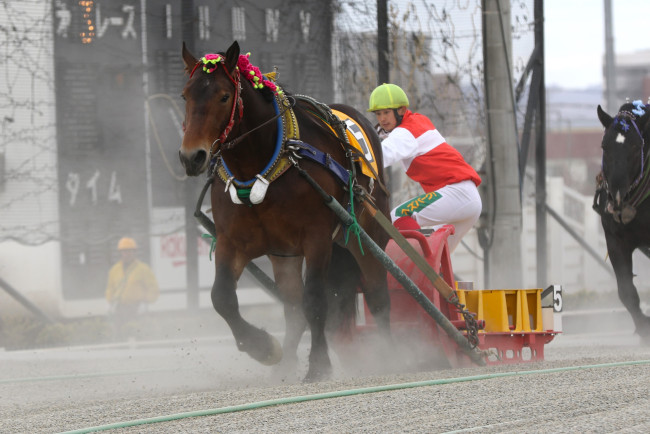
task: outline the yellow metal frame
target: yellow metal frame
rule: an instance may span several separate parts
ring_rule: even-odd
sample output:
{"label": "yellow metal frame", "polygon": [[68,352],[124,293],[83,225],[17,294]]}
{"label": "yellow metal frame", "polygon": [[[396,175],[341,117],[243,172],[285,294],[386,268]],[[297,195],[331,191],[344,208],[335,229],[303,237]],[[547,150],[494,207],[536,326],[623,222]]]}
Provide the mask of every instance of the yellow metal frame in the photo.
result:
{"label": "yellow metal frame", "polygon": [[462,290],[457,290],[460,303],[464,304],[469,311],[477,314],[476,320],[485,320],[485,329],[480,332],[508,332],[512,333],[525,332],[543,332],[541,297],[542,289],[506,289]]}

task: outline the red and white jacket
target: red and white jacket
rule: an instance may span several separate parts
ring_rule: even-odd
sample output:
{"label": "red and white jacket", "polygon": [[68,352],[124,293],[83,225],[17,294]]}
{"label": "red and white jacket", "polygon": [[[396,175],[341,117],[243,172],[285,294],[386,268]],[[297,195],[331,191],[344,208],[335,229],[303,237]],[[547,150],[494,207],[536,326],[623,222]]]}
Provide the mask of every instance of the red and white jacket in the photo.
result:
{"label": "red and white jacket", "polygon": [[480,185],[481,179],[474,169],[466,162],[460,152],[448,144],[430,120],[426,116],[407,110],[403,117],[401,124],[390,133],[387,138],[382,141],[384,168],[401,161],[409,177],[420,184],[426,193],[435,191],[445,186],[467,180],[472,180],[476,186]]}

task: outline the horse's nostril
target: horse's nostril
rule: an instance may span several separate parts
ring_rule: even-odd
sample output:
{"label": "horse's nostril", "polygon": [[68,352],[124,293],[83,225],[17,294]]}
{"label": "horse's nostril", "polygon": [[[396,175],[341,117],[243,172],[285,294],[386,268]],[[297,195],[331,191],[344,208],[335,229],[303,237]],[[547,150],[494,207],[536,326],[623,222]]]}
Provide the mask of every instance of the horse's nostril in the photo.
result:
{"label": "horse's nostril", "polygon": [[194,158],[194,163],[199,167],[203,165],[207,157],[207,152],[202,149],[198,151],[197,152]]}

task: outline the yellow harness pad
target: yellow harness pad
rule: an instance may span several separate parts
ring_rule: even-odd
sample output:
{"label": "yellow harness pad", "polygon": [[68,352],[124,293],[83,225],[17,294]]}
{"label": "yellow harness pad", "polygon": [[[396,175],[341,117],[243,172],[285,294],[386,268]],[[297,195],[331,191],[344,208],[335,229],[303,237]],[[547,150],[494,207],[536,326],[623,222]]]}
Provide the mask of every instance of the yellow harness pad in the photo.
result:
{"label": "yellow harness pad", "polygon": [[[378,171],[377,165],[372,148],[370,145],[370,141],[362,127],[352,118],[346,114],[337,110],[332,109],[332,113],[336,115],[341,120],[345,122],[346,126],[346,132],[350,145],[352,146],[365,156],[365,160],[360,158],[355,161],[361,161],[361,168],[364,175],[376,179],[375,175]],[[368,162],[371,166],[371,168],[368,167]]]}

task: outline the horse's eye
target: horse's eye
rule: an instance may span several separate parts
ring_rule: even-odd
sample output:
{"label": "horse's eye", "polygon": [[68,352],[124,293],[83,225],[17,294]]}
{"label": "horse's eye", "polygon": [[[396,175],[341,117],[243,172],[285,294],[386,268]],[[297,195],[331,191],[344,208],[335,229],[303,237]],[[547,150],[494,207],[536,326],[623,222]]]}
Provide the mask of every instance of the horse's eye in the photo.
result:
{"label": "horse's eye", "polygon": [[186,101],[186,98],[184,94],[181,94],[180,97],[183,101]]}
{"label": "horse's eye", "polygon": [[221,99],[220,101],[223,103],[227,102],[227,101],[230,97],[230,95],[229,94],[225,94]]}

